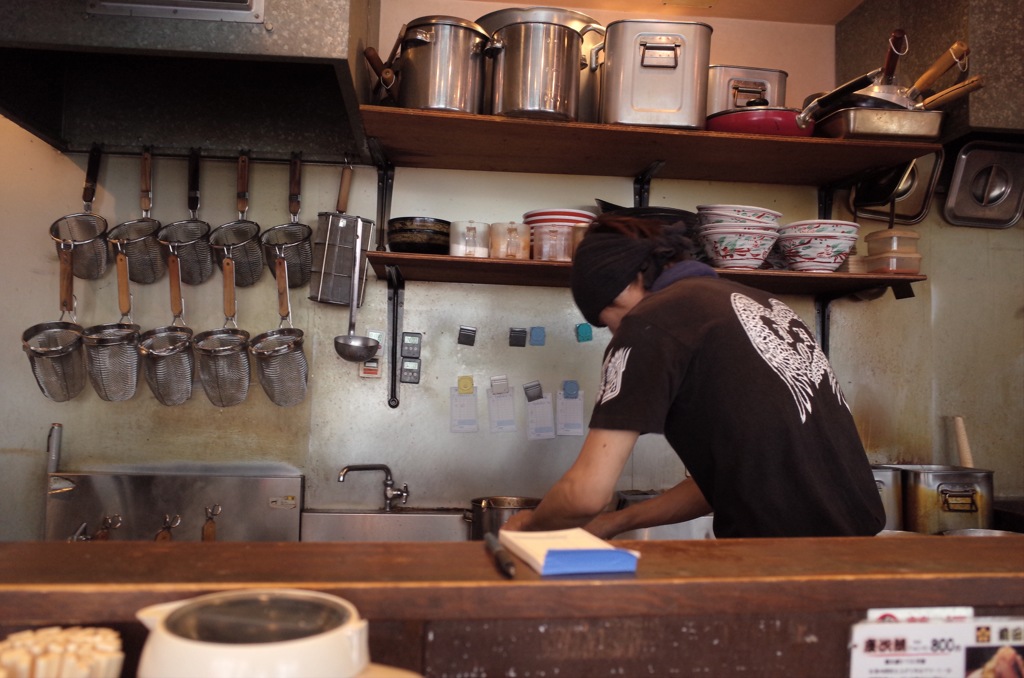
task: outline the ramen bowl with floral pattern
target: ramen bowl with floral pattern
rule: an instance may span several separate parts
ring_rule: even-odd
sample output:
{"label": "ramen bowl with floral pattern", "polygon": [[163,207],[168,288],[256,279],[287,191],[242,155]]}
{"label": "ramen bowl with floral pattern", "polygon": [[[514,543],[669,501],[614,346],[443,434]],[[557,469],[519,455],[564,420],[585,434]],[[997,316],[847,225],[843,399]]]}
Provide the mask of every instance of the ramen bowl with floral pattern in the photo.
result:
{"label": "ramen bowl with floral pattern", "polygon": [[719,268],[742,269],[756,269],[761,267],[777,238],[777,232],[773,229],[751,229],[747,224],[717,224],[703,228],[700,237],[705,251],[713,266]]}
{"label": "ramen bowl with floral pattern", "polygon": [[778,235],[776,246],[790,270],[808,272],[833,272],[846,260],[857,240],[857,235],[829,234],[799,234]]}

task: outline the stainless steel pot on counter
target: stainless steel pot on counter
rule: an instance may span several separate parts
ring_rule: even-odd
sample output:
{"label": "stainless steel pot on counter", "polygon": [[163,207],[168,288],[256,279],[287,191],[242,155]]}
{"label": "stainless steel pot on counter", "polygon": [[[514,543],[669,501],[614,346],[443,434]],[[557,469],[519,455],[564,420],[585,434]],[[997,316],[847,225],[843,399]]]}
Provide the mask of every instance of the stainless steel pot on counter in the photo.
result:
{"label": "stainless steel pot on counter", "polygon": [[470,540],[483,540],[485,533],[497,534],[498,530],[516,513],[522,510],[535,508],[540,502],[539,498],[518,497],[510,496],[496,496],[492,497],[482,497],[471,500],[471,511],[465,514],[465,518],[471,523],[470,530]]}
{"label": "stainless steel pot on counter", "polygon": [[938,534],[952,530],[992,528],[993,516],[993,471],[966,467],[938,465],[894,465],[901,470],[903,483],[903,511],[904,529],[925,534]]}
{"label": "stainless steel pot on counter", "polygon": [[471,113],[481,113],[485,82],[485,60],[484,49],[489,41],[489,35],[476,23],[453,16],[424,16],[408,22],[401,44],[401,55],[396,66],[400,79],[398,93],[399,105],[403,107]]}
{"label": "stainless steel pot on counter", "polygon": [[[586,36],[595,34],[603,36],[605,28],[588,16],[569,10],[540,7],[536,8],[512,8],[485,15],[476,22],[492,36],[487,51],[492,56],[491,77],[490,112],[499,115],[571,121],[580,119],[581,90],[587,62],[583,49]],[[584,98],[591,104],[595,82],[591,82]]]}
{"label": "stainless steel pot on counter", "polygon": [[885,511],[886,519],[884,530],[891,531],[903,531],[903,508],[902,471],[896,467],[878,465],[871,468]]}

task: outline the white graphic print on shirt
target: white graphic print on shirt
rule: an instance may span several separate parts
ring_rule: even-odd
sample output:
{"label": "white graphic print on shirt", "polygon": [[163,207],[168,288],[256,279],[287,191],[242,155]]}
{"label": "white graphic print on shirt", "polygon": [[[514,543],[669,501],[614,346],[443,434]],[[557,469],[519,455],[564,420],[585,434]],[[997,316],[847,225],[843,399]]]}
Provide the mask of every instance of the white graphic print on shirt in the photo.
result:
{"label": "white graphic print on shirt", "polygon": [[733,293],[731,299],[734,310],[741,324],[755,348],[765,361],[785,383],[792,394],[803,423],[811,410],[812,400],[815,388],[826,375],[833,392],[841,404],[849,408],[825,355],[809,335],[806,327],[791,309],[775,299],[770,300],[771,308],[766,308],[756,301],[740,293]]}
{"label": "white graphic print on shirt", "polygon": [[631,349],[627,348],[620,348],[609,354],[604,363],[601,388],[597,396],[597,403],[603,403],[608,402],[620,393],[623,376]]}

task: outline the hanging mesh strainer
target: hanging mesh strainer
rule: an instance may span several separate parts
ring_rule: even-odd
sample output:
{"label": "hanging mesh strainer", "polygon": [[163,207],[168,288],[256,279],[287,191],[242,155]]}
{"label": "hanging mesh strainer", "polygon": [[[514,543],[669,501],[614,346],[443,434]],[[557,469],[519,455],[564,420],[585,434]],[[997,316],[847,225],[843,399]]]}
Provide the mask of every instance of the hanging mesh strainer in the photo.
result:
{"label": "hanging mesh strainer", "polygon": [[49,232],[56,245],[59,255],[62,250],[74,250],[72,270],[75,277],[88,280],[99,279],[105,273],[108,263],[107,222],[102,216],[92,213],[92,201],[95,195],[101,155],[99,146],[94,145],[90,152],[83,195],[83,212],[62,217],[51,224]]}
{"label": "hanging mesh strainer", "polygon": [[[71,252],[68,248],[59,252],[60,262],[60,304],[62,312],[59,321],[33,325],[22,334],[23,348],[28,357],[33,374],[42,393],[48,398],[57,402],[65,402],[75,397],[83,390],[86,380],[86,371],[82,349],[83,328],[77,324],[75,317]],[[66,313],[71,318],[71,322],[62,321]]]}
{"label": "hanging mesh strainer", "polygon": [[152,163],[151,154],[148,148],[143,151],[141,166],[141,178],[140,202],[142,209],[142,218],[125,222],[116,226],[109,232],[108,239],[116,252],[124,252],[127,257],[130,281],[141,284],[150,284],[162,278],[166,271],[166,265],[157,235],[161,226],[160,222],[149,217],[152,204]]}
{"label": "hanging mesh strainer", "polygon": [[126,255],[119,251],[116,255],[116,265],[118,280],[118,292],[121,317],[119,322],[93,326],[84,331],[83,341],[85,348],[87,370],[91,382],[99,397],[106,401],[121,401],[130,399],[135,395],[137,384],[139,359],[138,346],[140,326],[131,322],[131,296],[128,283],[129,269]]}
{"label": "hanging mesh strainer", "polygon": [[237,163],[237,182],[236,203],[239,219],[219,226],[210,233],[210,241],[222,270],[226,258],[231,258],[234,263],[234,284],[239,287],[248,287],[259,281],[263,270],[263,254],[259,237],[260,228],[258,224],[246,218],[248,207],[249,156],[247,151],[241,151]]}
{"label": "hanging mesh strainer", "polygon": [[171,295],[172,321],[170,325],[156,328],[143,333],[139,339],[138,350],[143,362],[143,371],[147,382],[153,394],[160,403],[167,406],[180,405],[192,396],[194,368],[194,357],[192,345],[193,331],[185,325],[183,318],[183,300],[181,294],[179,260],[173,253],[167,258]]}
{"label": "hanging mesh strainer", "polygon": [[263,255],[259,238],[260,226],[254,222],[242,218],[217,227],[210,233],[210,244],[222,269],[227,259],[233,260],[235,271],[235,284],[239,287],[247,287],[256,283],[261,276],[263,269]]}
{"label": "hanging mesh strainer", "polygon": [[269,229],[261,235],[264,257],[272,274],[276,276],[276,257],[283,257],[287,264],[288,286],[292,288],[306,285],[310,281],[312,264],[312,230],[308,225],[297,222],[301,204],[301,153],[292,153],[289,175],[289,210],[292,221]]}
{"label": "hanging mesh strainer", "polygon": [[227,407],[239,404],[247,398],[251,373],[248,349],[250,334],[238,328],[235,319],[236,306],[235,302],[234,263],[232,258],[226,257],[222,263],[224,278],[224,302],[225,324],[221,329],[206,331],[195,336],[194,345],[198,357],[200,378],[205,392],[213,404],[219,407]]}
{"label": "hanging mesh strainer", "polygon": [[188,206],[190,218],[166,225],[159,230],[157,236],[168,258],[173,254],[177,257],[180,268],[180,281],[189,285],[200,285],[212,276],[214,267],[212,254],[209,241],[210,225],[206,222],[198,219],[199,197],[199,152],[194,148],[189,156],[188,171]]}
{"label": "hanging mesh strainer", "polygon": [[279,312],[281,320],[278,328],[259,335],[251,341],[250,350],[256,360],[258,378],[263,389],[272,402],[280,406],[290,406],[300,403],[306,397],[308,376],[308,364],[303,349],[303,331],[291,327],[287,264],[283,252],[274,257],[275,277],[277,281]]}

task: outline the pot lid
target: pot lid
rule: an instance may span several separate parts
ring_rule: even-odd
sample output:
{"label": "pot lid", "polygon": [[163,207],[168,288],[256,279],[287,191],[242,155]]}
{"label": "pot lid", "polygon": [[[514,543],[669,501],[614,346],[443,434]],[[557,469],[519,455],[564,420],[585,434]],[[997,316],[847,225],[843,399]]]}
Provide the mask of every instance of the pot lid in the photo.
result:
{"label": "pot lid", "polygon": [[745,115],[745,117],[759,118],[767,116],[774,117],[775,114],[784,112],[794,114],[802,113],[800,109],[783,107],[763,106],[745,106],[743,107],[727,109],[710,114],[705,118],[708,120],[730,116]]}
{"label": "pot lid", "polygon": [[196,641],[220,644],[259,644],[295,640],[320,634],[342,626],[357,616],[354,609],[339,598],[315,592],[295,590],[253,590],[213,594],[196,598],[170,613],[164,621],[164,626],[173,635]]}
{"label": "pot lid", "polygon": [[507,26],[520,23],[545,23],[563,25],[581,33],[587,26],[601,26],[594,18],[577,11],[566,9],[546,7],[518,8],[514,7],[500,10],[487,14],[477,19],[476,23],[484,29],[490,35]]}
{"label": "pot lid", "polygon": [[451,25],[469,29],[479,34],[489,40],[491,35],[478,24],[469,20],[453,16],[441,15],[430,15],[411,20],[406,27],[407,30],[422,26],[437,25]]}

